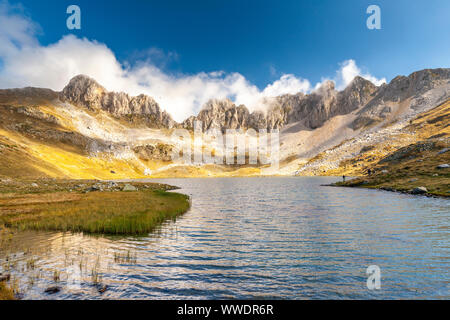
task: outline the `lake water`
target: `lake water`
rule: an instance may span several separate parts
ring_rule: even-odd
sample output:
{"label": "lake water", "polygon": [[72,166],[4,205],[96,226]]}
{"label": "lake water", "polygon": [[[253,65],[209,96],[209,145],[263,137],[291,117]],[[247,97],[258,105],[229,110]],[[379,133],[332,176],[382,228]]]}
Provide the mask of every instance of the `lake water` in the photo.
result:
{"label": "lake water", "polygon": [[[450,299],[449,253],[450,201],[446,200],[372,190],[328,187],[320,186],[338,179],[328,178],[246,178],[178,179],[155,180],[181,187],[178,191],[192,196],[192,209],[175,222],[167,222],[156,232],[146,237],[108,238],[65,233],[22,232],[14,236],[9,243],[0,253],[0,271],[11,273],[23,293],[23,299],[288,299],[382,299],[425,298]],[[368,290],[366,283],[367,279],[366,268],[376,264],[381,270],[381,290]],[[44,294],[46,288],[56,284],[63,289],[54,295]],[[109,288],[102,294],[96,289],[106,284]]]}

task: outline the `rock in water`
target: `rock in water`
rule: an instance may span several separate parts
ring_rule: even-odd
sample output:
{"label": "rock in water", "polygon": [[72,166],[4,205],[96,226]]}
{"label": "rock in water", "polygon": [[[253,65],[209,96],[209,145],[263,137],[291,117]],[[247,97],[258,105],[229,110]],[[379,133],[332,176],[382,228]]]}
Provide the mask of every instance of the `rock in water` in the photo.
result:
{"label": "rock in water", "polygon": [[47,288],[44,292],[48,294],[53,294],[57,293],[61,291],[61,288],[56,286],[51,287]]}
{"label": "rock in water", "polygon": [[0,282],[2,282],[9,281],[11,277],[10,274],[4,274],[6,275],[0,274]]}
{"label": "rock in water", "polygon": [[99,285],[97,289],[100,294],[102,294],[107,291],[108,287],[107,285],[101,285],[100,287]]}
{"label": "rock in water", "polygon": [[414,188],[411,193],[414,194],[424,194],[428,192],[427,188],[423,187],[416,187],[418,188]]}

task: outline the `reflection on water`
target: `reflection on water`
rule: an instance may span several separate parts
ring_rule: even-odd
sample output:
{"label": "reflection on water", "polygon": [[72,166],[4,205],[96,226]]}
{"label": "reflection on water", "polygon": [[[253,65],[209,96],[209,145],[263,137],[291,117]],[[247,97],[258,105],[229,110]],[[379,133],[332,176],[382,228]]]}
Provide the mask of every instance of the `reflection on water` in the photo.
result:
{"label": "reflection on water", "polygon": [[[284,299],[401,298],[450,298],[449,245],[450,201],[443,199],[436,199],[369,190],[323,187],[319,185],[335,180],[332,178],[225,178],[221,179],[177,179],[157,180],[182,187],[181,192],[192,195],[193,205],[192,210],[174,222],[167,222],[158,231],[146,237],[113,238],[86,236],[80,234],[19,232],[0,250],[0,272],[10,272],[27,299],[175,299],[280,298]],[[371,291],[366,288],[366,267],[374,264],[381,268],[381,290]],[[46,295],[43,290],[56,284],[62,288],[58,294]],[[98,289],[105,285],[109,286],[105,293],[100,293]]]}

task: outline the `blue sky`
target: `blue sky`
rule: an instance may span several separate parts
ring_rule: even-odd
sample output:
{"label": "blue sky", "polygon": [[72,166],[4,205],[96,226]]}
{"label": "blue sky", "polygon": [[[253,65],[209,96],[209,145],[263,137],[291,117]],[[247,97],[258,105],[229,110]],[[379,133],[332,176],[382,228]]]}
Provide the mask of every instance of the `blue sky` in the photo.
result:
{"label": "blue sky", "polygon": [[[313,86],[325,78],[334,79],[338,70],[344,62],[353,59],[361,72],[379,79],[384,78],[388,81],[400,74],[406,75],[421,68],[450,67],[450,0],[423,1],[399,0],[394,1],[370,0],[327,1],[323,0],[292,1],[200,0],[187,1],[113,0],[54,0],[25,0],[17,1],[9,0],[10,7],[20,3],[24,8],[17,14],[34,23],[34,38],[42,48],[54,45],[66,35],[73,34],[78,39],[85,38],[107,47],[121,65],[131,68],[139,61],[147,61],[166,76],[178,78],[205,72],[223,71],[227,74],[237,72],[261,91],[285,74],[290,74],[300,79],[307,79]],[[82,15],[82,29],[77,32],[66,29],[66,7],[72,4],[80,5]],[[368,30],[366,26],[366,9],[371,3],[381,7],[382,30]],[[4,65],[8,59],[0,57]]]}
{"label": "blue sky", "polygon": [[[413,71],[428,67],[450,67],[450,0],[420,1],[385,1],[373,0],[325,1],[321,0],[293,1],[200,0],[186,1],[103,0],[49,1],[21,0],[32,19],[41,25],[43,33],[39,38],[42,44],[55,42],[70,31],[65,28],[65,10],[69,4],[78,4],[82,11],[82,29],[75,34],[104,42],[114,51],[119,60],[130,59],[137,52],[156,47],[167,53],[176,53],[179,58],[166,65],[170,71],[188,73],[219,70],[240,72],[261,88],[282,73],[293,73],[317,82],[321,77],[333,74],[339,62],[348,59],[353,59],[376,76],[390,79],[399,74],[408,74]],[[380,5],[382,16],[382,30],[367,30],[366,24],[367,15],[365,11],[370,4]]]}

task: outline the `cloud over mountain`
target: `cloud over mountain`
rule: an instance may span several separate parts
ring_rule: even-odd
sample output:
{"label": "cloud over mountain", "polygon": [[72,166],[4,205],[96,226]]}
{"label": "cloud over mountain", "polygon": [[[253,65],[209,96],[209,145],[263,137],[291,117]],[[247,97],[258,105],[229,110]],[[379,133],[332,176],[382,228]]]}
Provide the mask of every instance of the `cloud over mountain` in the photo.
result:
{"label": "cloud over mountain", "polygon": [[[85,74],[95,79],[109,91],[124,91],[134,96],[143,93],[153,97],[175,120],[180,121],[198,112],[204,103],[213,98],[230,98],[237,104],[245,104],[251,111],[262,108],[261,99],[289,93],[291,94],[299,92],[308,93],[316,87],[311,85],[310,81],[291,74],[284,74],[278,79],[261,90],[239,73],[227,73],[222,71],[197,73],[192,75],[172,75],[157,67],[152,59],[142,59],[132,64],[118,61],[113,51],[104,44],[94,40],[67,35],[55,43],[44,46],[40,44],[36,35],[39,31],[39,26],[24,14],[20,7],[10,5],[6,2],[0,2],[0,20],[2,24],[0,31],[0,88],[8,88],[29,86],[44,87],[60,91],[71,78],[79,74]],[[384,78],[380,80],[368,74],[363,74],[353,59],[342,63],[341,68],[333,79],[338,89],[343,89],[357,74],[377,84],[385,82]]]}

